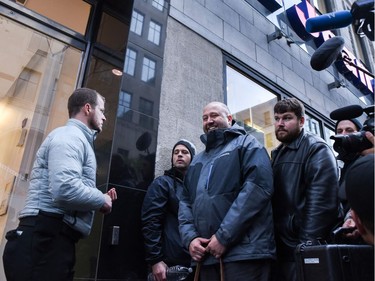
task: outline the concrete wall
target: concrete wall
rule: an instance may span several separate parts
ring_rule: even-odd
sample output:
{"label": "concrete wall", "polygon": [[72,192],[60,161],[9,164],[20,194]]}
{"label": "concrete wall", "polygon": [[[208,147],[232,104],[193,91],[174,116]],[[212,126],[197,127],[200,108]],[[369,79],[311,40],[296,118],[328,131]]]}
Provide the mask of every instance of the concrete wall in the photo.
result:
{"label": "concrete wall", "polygon": [[155,174],[158,175],[165,169],[170,167],[171,152],[172,146],[181,138],[185,138],[193,142],[197,148],[197,151],[201,151],[204,147],[199,138],[203,132],[202,127],[202,111],[204,106],[211,101],[223,101],[224,97],[223,88],[223,67],[221,50],[197,34],[170,18],[168,22],[166,43],[164,61],[163,78],[161,90],[158,136],[158,140],[156,162],[156,170]]}

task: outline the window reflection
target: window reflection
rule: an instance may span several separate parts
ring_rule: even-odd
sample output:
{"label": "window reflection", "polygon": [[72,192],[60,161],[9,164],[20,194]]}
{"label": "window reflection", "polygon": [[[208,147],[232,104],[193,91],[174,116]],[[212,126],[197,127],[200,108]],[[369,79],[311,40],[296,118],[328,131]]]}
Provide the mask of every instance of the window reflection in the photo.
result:
{"label": "window reflection", "polygon": [[305,122],[304,126],[305,130],[310,132],[316,135],[321,136],[320,130],[320,126],[319,121],[313,118],[307,114],[305,114]]}
{"label": "window reflection", "polygon": [[38,13],[43,16],[75,31],[84,35],[86,30],[91,8],[91,4],[87,3],[86,1],[68,0],[53,1],[53,5],[46,5],[46,0],[35,0],[31,1],[24,0],[15,2],[33,11]]}
{"label": "window reflection", "polygon": [[3,237],[4,229],[14,228],[18,223],[18,213],[24,206],[24,202],[29,183],[29,178],[36,152],[43,140],[50,131],[65,124],[68,118],[68,113],[66,107],[68,98],[75,88],[78,69],[82,55],[80,51],[48,36],[19,24],[0,15],[0,62],[0,110],[1,114],[0,123],[0,214],[0,236]]}
{"label": "window reflection", "polygon": [[260,143],[264,145],[268,152],[270,153],[272,149],[276,147],[279,143],[276,138],[274,133],[273,116],[273,108],[277,101],[277,96],[230,66],[227,66],[227,104],[234,118],[238,123],[240,125],[244,127],[246,131],[254,136]]}
{"label": "window reflection", "polygon": [[132,76],[134,76],[135,71],[135,67],[136,63],[137,55],[136,51],[132,50],[133,49],[128,48],[126,54],[125,64],[124,68],[124,72]]}
{"label": "window reflection", "polygon": [[163,11],[164,5],[165,4],[165,0],[152,0],[152,6],[161,11]]}
{"label": "window reflection", "polygon": [[159,45],[160,41],[161,26],[155,22],[151,20],[150,23],[149,29],[148,40],[154,43],[154,44]]}
{"label": "window reflection", "polygon": [[143,24],[144,20],[144,16],[136,11],[134,10],[132,14],[132,18],[131,23],[130,30],[134,33],[141,36],[142,34]]}
{"label": "window reflection", "polygon": [[117,117],[121,118],[125,120],[131,121],[132,119],[132,111],[129,109],[131,108],[132,96],[130,93],[123,91],[120,92],[119,101],[117,115]]}
{"label": "window reflection", "polygon": [[153,82],[155,75],[156,62],[144,56],[142,68],[142,73],[141,80],[145,82]]}

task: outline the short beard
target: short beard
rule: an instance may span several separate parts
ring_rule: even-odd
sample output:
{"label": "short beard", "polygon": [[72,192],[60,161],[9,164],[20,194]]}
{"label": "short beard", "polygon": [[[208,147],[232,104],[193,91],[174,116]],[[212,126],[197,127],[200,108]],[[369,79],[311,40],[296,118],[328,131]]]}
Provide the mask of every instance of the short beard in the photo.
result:
{"label": "short beard", "polygon": [[301,131],[302,130],[297,129],[296,130],[290,131],[282,137],[278,137],[278,135],[276,132],[276,137],[281,143],[288,144],[292,142],[296,139],[297,139]]}

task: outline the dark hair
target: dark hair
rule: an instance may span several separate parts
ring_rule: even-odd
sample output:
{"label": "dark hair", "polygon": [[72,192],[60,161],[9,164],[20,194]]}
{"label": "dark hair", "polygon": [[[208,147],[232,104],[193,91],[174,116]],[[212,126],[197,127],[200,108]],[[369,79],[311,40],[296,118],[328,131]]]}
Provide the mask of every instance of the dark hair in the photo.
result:
{"label": "dark hair", "polygon": [[69,98],[68,101],[68,108],[69,118],[73,117],[78,114],[82,107],[87,103],[88,103],[94,108],[96,107],[97,103],[98,97],[100,97],[105,101],[104,97],[103,97],[96,91],[92,89],[86,88],[80,88],[75,90]]}
{"label": "dark hair", "polygon": [[304,106],[300,101],[295,98],[287,98],[289,99],[285,99],[278,101],[274,107],[274,113],[283,114],[281,113],[291,112],[295,113],[298,119],[299,119],[305,115],[305,110]]}

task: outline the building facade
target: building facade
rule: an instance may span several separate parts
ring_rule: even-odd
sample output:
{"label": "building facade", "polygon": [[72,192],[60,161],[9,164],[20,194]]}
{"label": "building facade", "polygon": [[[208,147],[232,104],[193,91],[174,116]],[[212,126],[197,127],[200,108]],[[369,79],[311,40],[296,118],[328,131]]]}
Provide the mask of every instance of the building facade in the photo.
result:
{"label": "building facade", "polygon": [[[374,44],[365,36],[358,35],[352,26],[308,34],[304,28],[307,18],[335,11],[350,10],[354,1],[294,0],[107,0],[0,0],[0,192],[1,198],[0,213],[1,253],[5,244],[5,233],[18,225],[17,213],[23,208],[35,153],[47,134],[53,129],[64,124],[68,117],[66,105],[68,98],[76,87],[92,87],[106,98],[106,123],[95,144],[98,164],[97,179],[98,188],[103,191],[116,186],[119,198],[114,204],[112,213],[106,217],[97,214],[91,236],[77,243],[76,280],[146,280],[147,267],[144,261],[143,244],[140,228],[140,210],[145,191],[152,180],[170,166],[171,148],[178,139],[185,138],[194,142],[199,151],[204,148],[198,137],[203,133],[201,117],[203,106],[212,101],[226,102],[237,121],[259,140],[269,152],[278,145],[273,129],[273,105],[282,98],[296,97],[305,104],[307,115],[306,129],[320,135],[329,143],[335,123],[329,117],[330,111],[356,103],[364,108],[374,104]],[[316,49],[333,36],[342,36],[346,42],[342,54],[350,59],[351,65],[339,57],[325,68],[318,71],[311,68],[310,61]],[[6,279],[0,265],[0,280]],[[358,118],[364,122],[366,113]]]}

